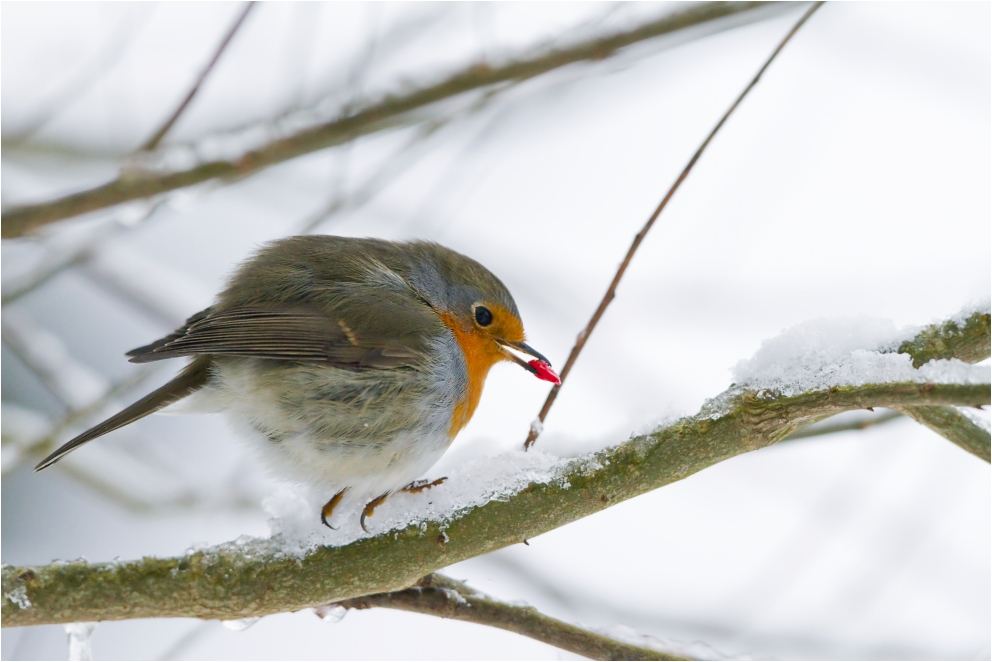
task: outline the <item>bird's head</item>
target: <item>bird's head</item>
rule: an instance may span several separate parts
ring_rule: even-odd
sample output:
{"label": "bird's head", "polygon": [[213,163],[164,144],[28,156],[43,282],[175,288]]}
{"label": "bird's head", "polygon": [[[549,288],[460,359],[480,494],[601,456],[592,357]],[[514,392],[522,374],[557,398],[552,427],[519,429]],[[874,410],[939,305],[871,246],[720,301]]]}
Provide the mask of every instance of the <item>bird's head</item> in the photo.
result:
{"label": "bird's head", "polygon": [[417,242],[410,246],[432,268],[420,271],[417,280],[421,290],[426,292],[430,302],[456,337],[470,366],[483,371],[483,378],[493,364],[505,360],[514,362],[540,379],[557,384],[561,381],[545,357],[527,344],[524,328],[516,303],[504,284],[490,271],[474,260],[436,244]]}

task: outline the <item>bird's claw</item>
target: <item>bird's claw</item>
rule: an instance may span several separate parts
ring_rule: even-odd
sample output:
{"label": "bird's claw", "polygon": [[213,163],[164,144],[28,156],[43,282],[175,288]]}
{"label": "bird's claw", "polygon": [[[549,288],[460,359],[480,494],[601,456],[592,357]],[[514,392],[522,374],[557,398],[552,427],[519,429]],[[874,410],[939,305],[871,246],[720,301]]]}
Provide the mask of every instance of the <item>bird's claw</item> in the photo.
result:
{"label": "bird's claw", "polygon": [[360,517],[360,524],[362,529],[367,533],[371,533],[365,524],[366,518],[371,516],[374,512],[375,508],[383,503],[388,497],[390,493],[387,492],[369,502],[365,507]]}
{"label": "bird's claw", "polygon": [[329,524],[328,520],[332,515],[335,508],[340,502],[348,488],[344,488],[336,494],[322,507],[320,519],[323,524],[332,530],[337,530],[337,527],[334,527]]}

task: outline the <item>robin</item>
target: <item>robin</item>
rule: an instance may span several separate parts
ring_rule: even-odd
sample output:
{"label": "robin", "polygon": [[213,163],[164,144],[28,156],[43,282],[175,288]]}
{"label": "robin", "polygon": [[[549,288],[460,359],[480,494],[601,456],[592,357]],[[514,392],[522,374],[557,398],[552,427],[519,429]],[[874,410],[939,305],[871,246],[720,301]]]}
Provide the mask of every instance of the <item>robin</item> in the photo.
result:
{"label": "robin", "polygon": [[326,525],[347,490],[372,498],[361,512],[360,526],[389,495],[401,490],[417,492],[444,481],[417,481],[441,456],[475,413],[489,369],[499,361],[511,360],[542,380],[561,383],[546,358],[525,343],[524,328],[515,302],[503,283],[478,262],[437,244],[419,241],[405,243],[327,236],[297,236],[271,242],[238,268],[215,304],[193,316],[173,334],[127,353],[133,364],[190,356],[193,360],[170,382],[60,447],[35,468],[44,469],[87,442],[183,400],[182,411],[222,412],[255,443],[264,461],[277,474],[298,482],[332,485],[336,491],[320,512],[321,521]]}

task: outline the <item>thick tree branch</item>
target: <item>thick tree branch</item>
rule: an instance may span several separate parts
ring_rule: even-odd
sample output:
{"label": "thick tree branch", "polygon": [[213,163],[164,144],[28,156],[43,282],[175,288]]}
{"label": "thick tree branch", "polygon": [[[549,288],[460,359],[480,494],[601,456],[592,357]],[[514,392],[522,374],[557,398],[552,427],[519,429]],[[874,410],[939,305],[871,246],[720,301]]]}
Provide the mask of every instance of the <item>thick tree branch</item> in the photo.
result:
{"label": "thick tree branch", "polygon": [[519,634],[594,660],[685,660],[690,658],[622,642],[607,636],[546,616],[532,607],[507,604],[475,591],[465,584],[437,574],[433,574],[426,577],[414,587],[400,591],[375,594],[338,602],[337,606],[353,609],[388,608],[419,613],[495,627]]}
{"label": "thick tree branch", "polygon": [[428,522],[358,540],[342,547],[319,547],[302,558],[273,553],[262,540],[258,546],[229,544],[175,558],[92,564],[78,562],[36,567],[3,567],[3,627],[57,623],[161,617],[186,617],[236,619],[299,610],[375,593],[395,591],[414,585],[420,578],[448,565],[532,538],[620,502],[687,477],[713,464],[776,442],[805,425],[843,411],[879,407],[946,404],[964,406],[989,405],[990,394],[988,385],[899,383],[835,388],[768,400],[748,391],[728,399],[722,416],[703,413],[615,447],[568,462],[552,482],[532,484],[514,495],[451,515],[447,522]]}
{"label": "thick tree branch", "polygon": [[523,58],[495,66],[475,64],[438,83],[382,99],[345,117],[304,130],[245,154],[236,160],[207,162],[185,171],[165,173],[127,173],[105,185],[48,202],[12,208],[2,213],[2,238],[15,238],[48,223],[108,207],[131,200],[153,196],[213,179],[241,177],[302,155],[344,143],[359,137],[393,126],[407,113],[464,93],[505,83],[523,81],[573,63],[606,59],[626,47],[645,40],[754,9],[765,3],[751,2],[736,3],[716,2],[696,5],[626,31],[584,41],[569,47],[550,50],[529,58]]}
{"label": "thick tree branch", "polygon": [[[247,544],[230,543],[175,558],[92,564],[78,562],[32,567],[2,567],[2,627],[153,617],[186,617],[236,619],[300,610],[372,594],[404,590],[440,568],[520,542],[688,476],[724,460],[778,442],[804,427],[842,411],[936,405],[979,406],[991,404],[989,384],[892,383],[837,387],[790,396],[731,390],[698,414],[611,448],[565,462],[547,482],[533,482],[516,493],[450,514],[446,520],[415,523],[337,547],[318,547],[301,558],[275,550],[278,540],[262,540]],[[981,355],[982,333],[964,334],[954,346],[964,357]],[[980,311],[968,319],[981,318],[988,329],[989,313]]]}

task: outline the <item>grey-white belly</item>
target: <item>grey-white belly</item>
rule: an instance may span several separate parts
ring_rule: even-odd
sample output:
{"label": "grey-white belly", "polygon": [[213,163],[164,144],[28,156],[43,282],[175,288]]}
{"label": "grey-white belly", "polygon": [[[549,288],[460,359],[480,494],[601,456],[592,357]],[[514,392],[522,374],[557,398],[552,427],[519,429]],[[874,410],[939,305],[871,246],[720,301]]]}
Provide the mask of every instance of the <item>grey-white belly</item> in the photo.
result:
{"label": "grey-white belly", "polygon": [[231,357],[218,357],[208,397],[224,410],[237,430],[252,442],[265,465],[280,477],[311,484],[326,484],[337,489],[348,487],[359,493],[378,494],[399,489],[429,470],[453,441],[449,435],[453,410],[466,389],[467,375],[461,354],[453,338],[438,340],[433,357],[420,368],[347,370],[314,363],[293,363]]}

